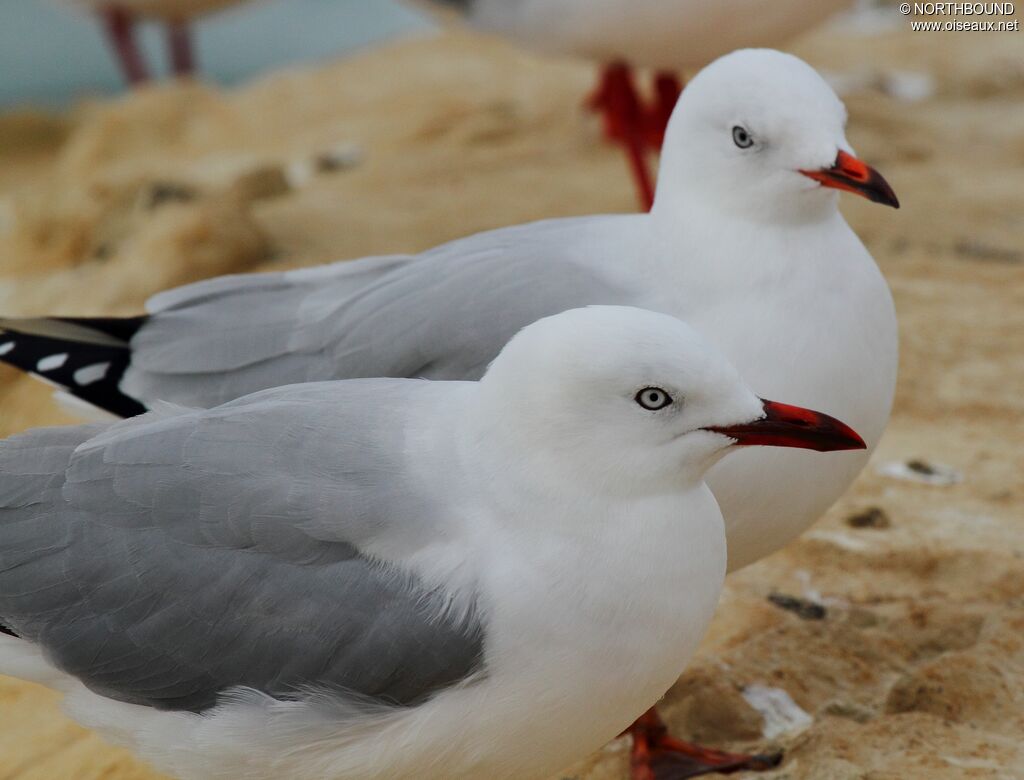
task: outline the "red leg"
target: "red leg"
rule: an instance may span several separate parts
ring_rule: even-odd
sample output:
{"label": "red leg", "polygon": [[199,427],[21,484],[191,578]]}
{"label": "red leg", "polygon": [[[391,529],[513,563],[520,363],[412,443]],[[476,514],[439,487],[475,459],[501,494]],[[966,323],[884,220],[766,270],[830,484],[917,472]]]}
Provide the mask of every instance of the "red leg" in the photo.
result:
{"label": "red leg", "polygon": [[632,735],[633,742],[630,761],[631,775],[631,780],[656,780],[652,765],[652,758],[648,734],[634,725],[629,731]]}
{"label": "red leg", "polygon": [[622,62],[610,64],[604,68],[600,83],[588,102],[589,108],[602,114],[604,121],[605,138],[624,146],[643,209],[648,211],[653,204],[654,190],[646,159],[645,112],[635,88],[630,67]]}
{"label": "red leg", "polygon": [[107,35],[116,53],[125,78],[131,84],[138,84],[149,79],[148,71],[136,42],[134,32],[134,21],[129,13],[122,8],[114,7],[101,11]]}
{"label": "red leg", "polygon": [[659,151],[663,143],[667,126],[683,88],[682,80],[676,74],[666,71],[661,71],[656,74],[654,82],[654,91],[655,101],[648,114],[648,143]]}
{"label": "red leg", "polygon": [[624,141],[632,128],[640,122],[643,114],[641,99],[635,87],[631,67],[623,62],[616,62],[605,66],[601,73],[599,83],[587,103],[588,107],[595,112],[601,113],[604,121],[604,133],[607,141]]}
{"label": "red leg", "polygon": [[191,76],[195,69],[195,61],[188,23],[182,20],[176,20],[167,22],[167,43],[173,72],[175,76],[182,77]]}
{"label": "red leg", "polygon": [[714,773],[729,774],[740,771],[755,771],[772,769],[779,764],[782,755],[748,755],[728,753],[693,744],[671,737],[656,710],[652,708],[633,724],[628,731],[632,736],[631,770],[632,780],[680,780]]}

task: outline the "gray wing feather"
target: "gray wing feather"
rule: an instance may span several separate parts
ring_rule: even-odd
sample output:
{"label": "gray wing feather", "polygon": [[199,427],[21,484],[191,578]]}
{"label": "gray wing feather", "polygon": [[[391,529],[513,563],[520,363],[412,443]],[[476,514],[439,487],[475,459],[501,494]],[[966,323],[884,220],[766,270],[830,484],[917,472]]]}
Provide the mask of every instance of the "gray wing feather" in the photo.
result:
{"label": "gray wing feather", "polygon": [[295,696],[310,686],[325,686],[386,703],[410,705],[478,671],[482,662],[482,626],[474,612],[449,610],[451,594],[426,588],[411,575],[361,554],[359,545],[395,528],[413,538],[439,521],[437,504],[413,484],[400,459],[402,431],[394,410],[422,408],[422,394],[437,391],[423,383],[384,380],[279,388],[206,412],[180,410],[170,416],[149,415],[115,424],[35,431],[0,443],[0,621],[24,638],[40,644],[54,663],[95,690],[118,700],[171,709],[206,710],[231,688],[248,687],[279,697]]}
{"label": "gray wing feather", "polygon": [[[161,373],[184,374],[230,371],[294,352],[316,348],[315,334],[323,319],[331,314],[329,307],[310,305],[307,300],[311,291],[328,287],[338,293],[370,284],[405,257],[365,258],[357,263],[341,263],[309,273],[286,272],[220,277],[162,293],[149,300],[150,327],[132,341],[139,368],[159,367]],[[315,340],[310,342],[310,330]]]}
{"label": "gray wing feather", "polygon": [[583,221],[559,220],[483,234],[446,245],[416,258],[373,258],[307,271],[268,275],[260,279],[218,280],[178,291],[156,301],[156,311],[132,340],[132,361],[120,389],[148,404],[158,398],[194,406],[211,406],[254,391],[287,383],[373,376],[476,379],[516,331],[539,318],[581,305],[629,302],[629,294],[573,258],[551,255],[549,247],[561,245],[557,233]]}

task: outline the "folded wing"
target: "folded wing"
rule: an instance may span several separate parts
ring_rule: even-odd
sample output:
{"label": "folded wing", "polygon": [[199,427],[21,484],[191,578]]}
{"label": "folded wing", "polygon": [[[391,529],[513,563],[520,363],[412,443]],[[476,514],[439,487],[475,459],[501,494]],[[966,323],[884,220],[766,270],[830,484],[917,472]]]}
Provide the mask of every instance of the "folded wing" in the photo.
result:
{"label": "folded wing", "polygon": [[431,587],[398,566],[366,556],[361,548],[387,535],[414,547],[445,521],[436,501],[416,485],[401,454],[402,428],[396,409],[423,409],[419,392],[434,393],[430,385],[398,381],[370,381],[276,389],[209,411],[172,410],[117,423],[35,431],[0,443],[0,623],[11,633],[40,646],[51,662],[105,696],[128,702],[198,712],[213,706],[223,692],[243,686],[281,698],[299,697],[310,687],[326,686],[385,704],[410,705],[481,670],[483,630],[469,596]]}
{"label": "folded wing", "polygon": [[564,232],[570,219],[483,234],[444,246],[415,258],[371,258],[310,270],[254,277],[225,278],[169,292],[151,302],[152,314],[132,340],[132,360],[121,384],[122,391],[148,405],[158,399],[206,407],[252,392],[287,383],[376,376],[475,380],[515,332],[537,319],[581,305],[629,302],[627,294],[582,263],[555,252],[561,239],[547,234]]}

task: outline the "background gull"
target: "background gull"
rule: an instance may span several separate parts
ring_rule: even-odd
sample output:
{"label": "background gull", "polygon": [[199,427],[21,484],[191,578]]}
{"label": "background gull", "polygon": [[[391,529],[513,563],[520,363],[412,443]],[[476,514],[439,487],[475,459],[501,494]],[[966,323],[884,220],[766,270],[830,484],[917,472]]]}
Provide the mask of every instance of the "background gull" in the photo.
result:
{"label": "background gull", "polygon": [[208,411],[169,407],[120,423],[38,430],[0,443],[0,669],[63,691],[70,714],[179,777],[305,778],[544,777],[609,740],[670,686],[713,614],[726,567],[722,517],[702,477],[733,443],[831,450],[864,447],[858,435],[834,418],[753,396],[724,358],[682,323],[664,315],[616,306],[570,311],[531,325],[508,344],[480,383],[362,380],[296,385],[264,391]]}
{"label": "background gull", "polygon": [[[589,102],[604,118],[605,136],[625,147],[644,211],[652,205],[654,190],[645,157],[647,150],[661,148],[666,126],[682,87],[680,72],[692,71],[735,49],[777,45],[811,28],[853,3],[848,0],[623,0],[421,0],[429,4],[457,11],[473,28],[499,34],[529,48],[549,53],[593,59],[603,64],[601,79]],[[633,64],[654,69],[653,104],[647,105],[634,86]]]}

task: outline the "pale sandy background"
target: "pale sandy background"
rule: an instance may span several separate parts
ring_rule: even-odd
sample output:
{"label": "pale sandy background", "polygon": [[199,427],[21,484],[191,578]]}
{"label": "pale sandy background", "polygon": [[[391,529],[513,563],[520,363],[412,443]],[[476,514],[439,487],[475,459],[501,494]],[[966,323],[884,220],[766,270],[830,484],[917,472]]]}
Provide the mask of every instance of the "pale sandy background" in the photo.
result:
{"label": "pale sandy background", "polygon": [[[867,35],[849,24],[816,33],[793,47],[816,66],[842,76],[851,117],[849,135],[860,155],[883,171],[904,203],[898,212],[846,197],[842,208],[879,262],[893,287],[902,327],[901,377],[892,425],[873,462],[848,495],[799,543],[732,578],[704,649],[662,707],[678,734],[734,749],[785,747],[788,759],[771,777],[813,780],[1024,778],[1024,445],[1024,34],[910,33],[904,22]],[[231,93],[193,85],[159,87],[57,116],[25,112],[0,115],[0,310],[7,314],[136,312],[152,291],[213,274],[309,264],[374,253],[413,251],[474,231],[548,216],[629,210],[635,205],[620,155],[602,144],[595,121],[580,109],[593,72],[585,65],[544,61],[491,41],[446,35],[396,43],[346,62],[272,77]],[[0,780],[140,780],[154,774],[62,717],[53,695],[27,684],[0,678]],[[0,434],[64,420],[39,386],[5,370],[0,376]],[[952,467],[962,481],[945,486],[882,476],[880,466],[915,460]],[[620,741],[563,775],[590,779],[626,777],[626,746]],[[789,696],[788,731],[747,702],[758,686]],[[825,605],[796,614],[767,600],[774,592]]]}

